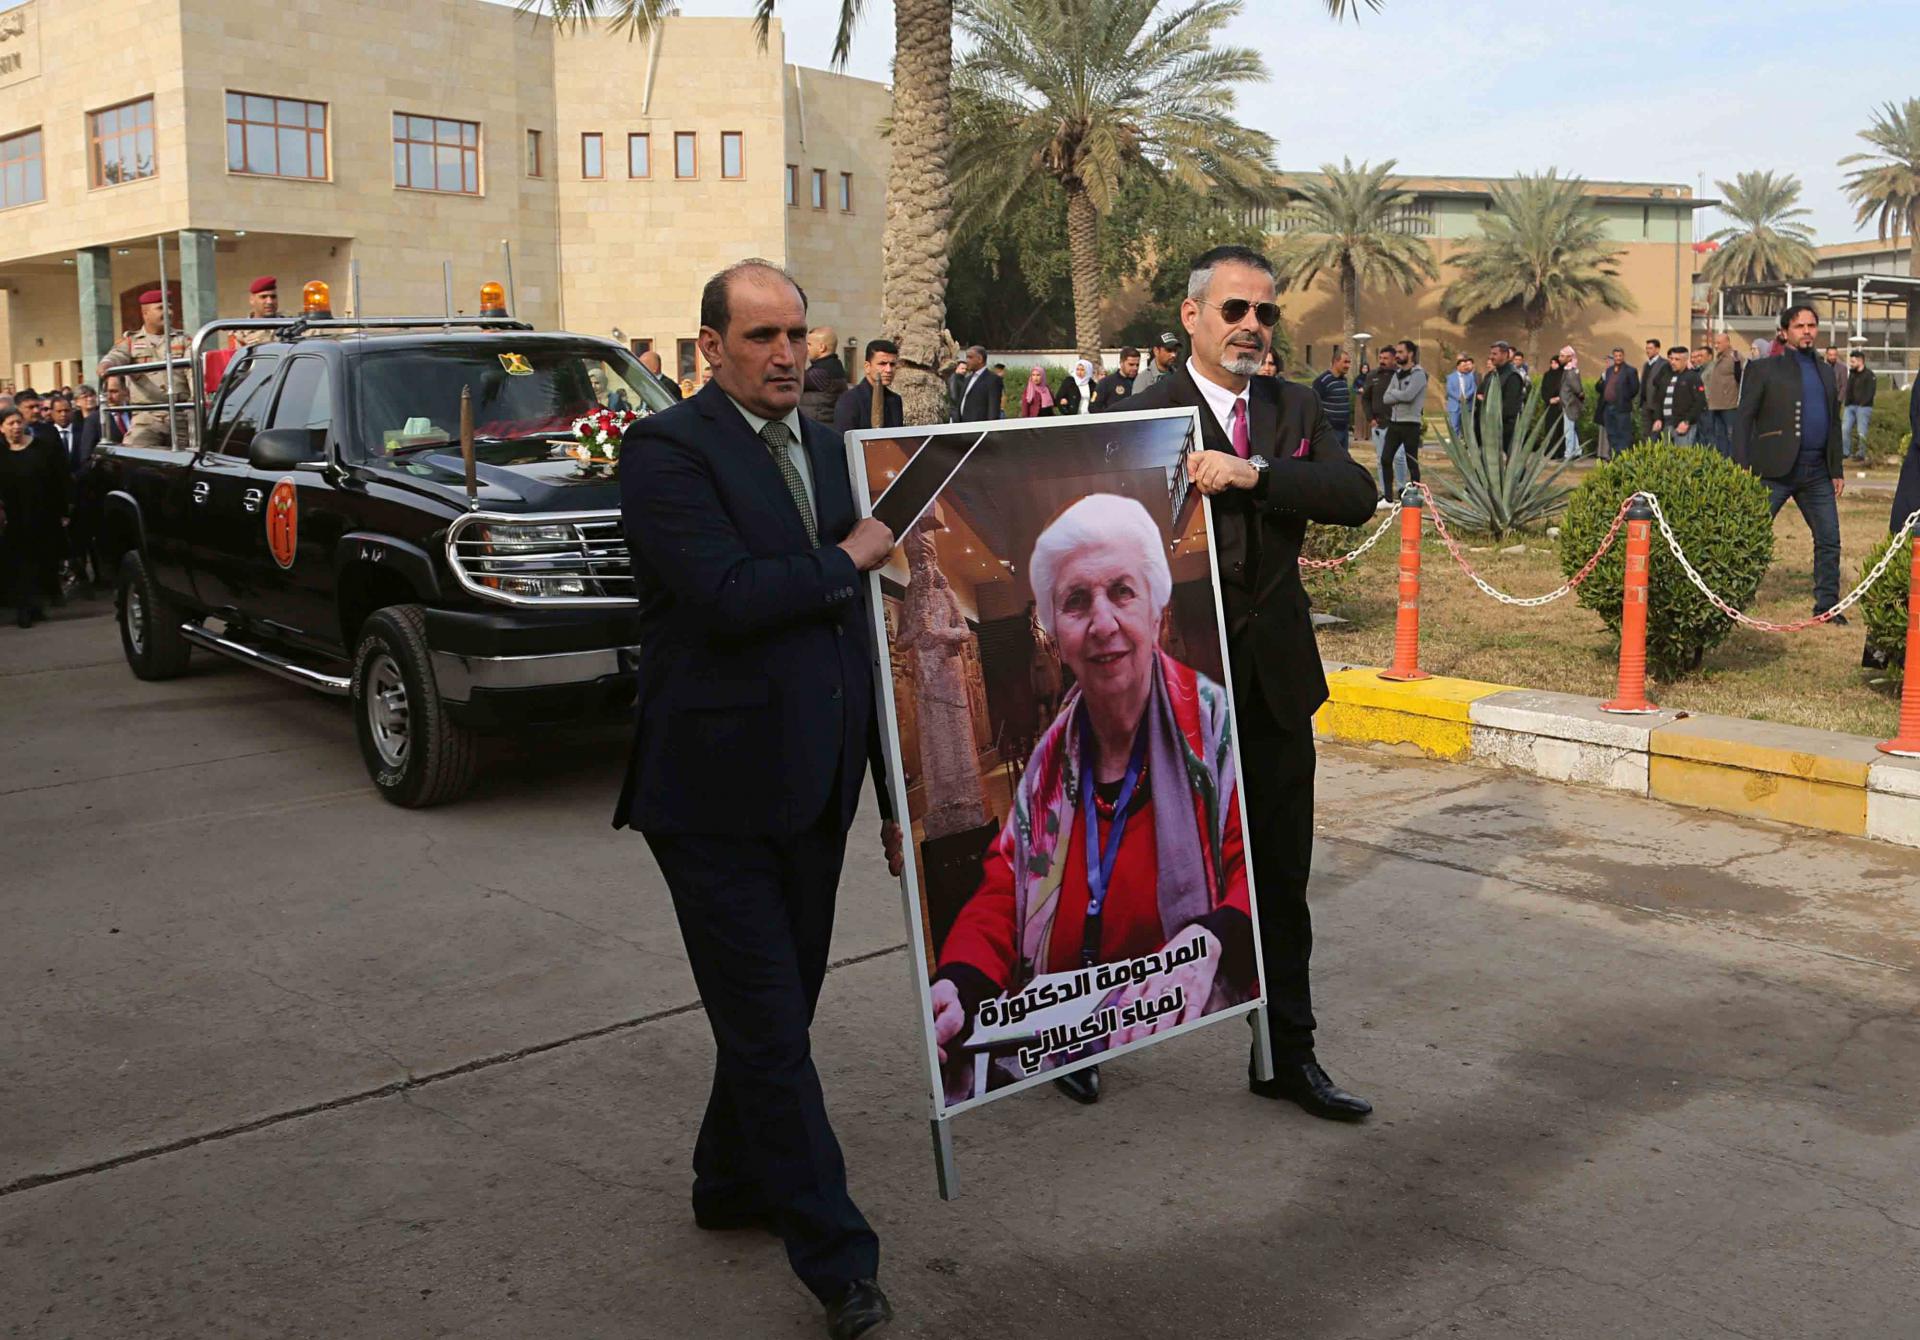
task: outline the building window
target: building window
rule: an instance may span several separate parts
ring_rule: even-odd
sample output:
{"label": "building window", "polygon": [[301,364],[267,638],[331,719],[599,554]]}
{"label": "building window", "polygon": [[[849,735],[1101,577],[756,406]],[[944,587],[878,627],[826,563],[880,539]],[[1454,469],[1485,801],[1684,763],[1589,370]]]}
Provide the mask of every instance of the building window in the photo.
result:
{"label": "building window", "polygon": [[787,164],[785,171],[785,203],[790,207],[797,206],[798,186],[798,166],[793,164]]}
{"label": "building window", "polygon": [[811,206],[816,210],[826,210],[826,175],[825,170],[816,168],[811,171]]}
{"label": "building window", "polygon": [[723,132],[721,136],[721,174],[724,179],[741,179],[744,174],[743,134],[739,132]]}
{"label": "building window", "polygon": [[229,91],[226,95],[227,166],[230,172],[311,180],[327,179],[327,109],[325,104]]}
{"label": "building window", "polygon": [[542,139],[540,130],[528,129],[526,133],[526,173],[529,177],[538,178],[543,176]]}
{"label": "building window", "polygon": [[853,208],[852,185],[852,174],[844,172],[840,174],[840,183],[839,208],[842,213],[851,213]]}
{"label": "building window", "polygon": [[156,171],[153,102],[151,96],[88,114],[91,148],[91,180],[94,187],[108,186],[153,176]]}
{"label": "building window", "polygon": [[697,176],[697,150],[695,134],[691,132],[676,132],[675,137],[675,177],[682,179],[690,179]]}
{"label": "building window", "polygon": [[651,177],[650,144],[650,135],[643,133],[628,135],[629,177],[637,180]]}
{"label": "building window", "polygon": [[393,167],[396,188],[479,195],[479,123],[395,113],[393,117]]}
{"label": "building window", "polygon": [[36,128],[0,140],[0,208],[8,208],[45,200],[42,131]]}
{"label": "building window", "polygon": [[697,368],[697,341],[690,339],[681,339],[677,341],[676,358],[677,377],[683,381],[691,381],[696,378]]}
{"label": "building window", "polygon": [[582,133],[581,140],[581,174],[584,179],[602,179],[604,175],[603,138],[601,133]]}

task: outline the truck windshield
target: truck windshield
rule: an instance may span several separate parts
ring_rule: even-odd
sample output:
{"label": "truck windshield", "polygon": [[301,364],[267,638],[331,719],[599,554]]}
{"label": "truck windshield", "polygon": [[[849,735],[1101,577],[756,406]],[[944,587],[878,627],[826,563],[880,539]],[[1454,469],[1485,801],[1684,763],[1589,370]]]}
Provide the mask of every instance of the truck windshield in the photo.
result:
{"label": "truck windshield", "polygon": [[608,408],[644,414],[671,406],[673,398],[630,357],[619,350],[491,343],[483,347],[422,345],[377,353],[360,360],[358,383],[359,442],[373,455],[458,443],[462,387],[471,387],[475,438],[503,442],[570,433],[575,420]]}

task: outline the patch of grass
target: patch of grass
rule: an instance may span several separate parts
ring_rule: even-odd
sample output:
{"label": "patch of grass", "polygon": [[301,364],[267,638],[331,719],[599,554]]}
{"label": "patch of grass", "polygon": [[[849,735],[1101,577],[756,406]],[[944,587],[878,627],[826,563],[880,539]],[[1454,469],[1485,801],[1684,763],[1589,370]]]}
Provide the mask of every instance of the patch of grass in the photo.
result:
{"label": "patch of grass", "polygon": [[[1819,627],[1795,634],[1772,634],[1741,628],[1707,654],[1700,671],[1680,679],[1652,682],[1649,695],[1664,707],[1828,729],[1883,739],[1895,731],[1900,685],[1898,674],[1860,668],[1866,628],[1857,613],[1847,628]],[[1570,596],[1540,609],[1514,609],[1484,596],[1454,564],[1429,523],[1422,553],[1421,666],[1434,673],[1602,698],[1610,697],[1615,686],[1618,646],[1600,619]],[[1397,545],[1389,538],[1362,559],[1331,611],[1350,621],[1319,630],[1321,652],[1330,660],[1383,667],[1391,662],[1397,590]],[[1781,623],[1808,616],[1812,603],[1812,547],[1808,529],[1791,502],[1775,520],[1776,559],[1747,613]],[[1481,537],[1460,537],[1466,557],[1488,582],[1514,596],[1545,594],[1563,581],[1552,542],[1542,532],[1521,537],[1527,552],[1507,555]],[[1890,502],[1883,493],[1865,498],[1853,493],[1840,501],[1842,595],[1858,580],[1861,560],[1885,539]],[[1366,449],[1355,446],[1355,460],[1366,460]]]}

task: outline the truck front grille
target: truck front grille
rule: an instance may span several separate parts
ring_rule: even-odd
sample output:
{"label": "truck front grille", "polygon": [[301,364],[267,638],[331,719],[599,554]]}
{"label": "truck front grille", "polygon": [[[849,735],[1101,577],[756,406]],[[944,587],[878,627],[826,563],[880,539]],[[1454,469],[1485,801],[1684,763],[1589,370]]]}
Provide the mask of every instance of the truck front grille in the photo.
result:
{"label": "truck front grille", "polygon": [[449,526],[446,549],[449,566],[462,586],[476,596],[505,604],[558,608],[630,605],[635,599],[631,564],[618,511],[518,514],[474,512],[458,518]]}

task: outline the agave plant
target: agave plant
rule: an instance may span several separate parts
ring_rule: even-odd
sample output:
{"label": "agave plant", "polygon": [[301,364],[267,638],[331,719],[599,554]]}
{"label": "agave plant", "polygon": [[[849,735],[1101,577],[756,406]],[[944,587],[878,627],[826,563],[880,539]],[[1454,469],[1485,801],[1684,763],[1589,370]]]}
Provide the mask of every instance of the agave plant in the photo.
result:
{"label": "agave plant", "polygon": [[[1531,386],[1517,421],[1511,450],[1503,453],[1498,432],[1482,436],[1474,413],[1462,414],[1459,434],[1449,430],[1444,449],[1458,472],[1458,482],[1443,484],[1438,491],[1448,519],[1467,529],[1484,532],[1497,540],[1522,527],[1549,519],[1562,509],[1573,486],[1560,482],[1566,465],[1554,463],[1553,454],[1565,442],[1560,413],[1546,409],[1538,381]],[[1502,385],[1497,377],[1490,384],[1483,416],[1489,424],[1502,421]]]}

